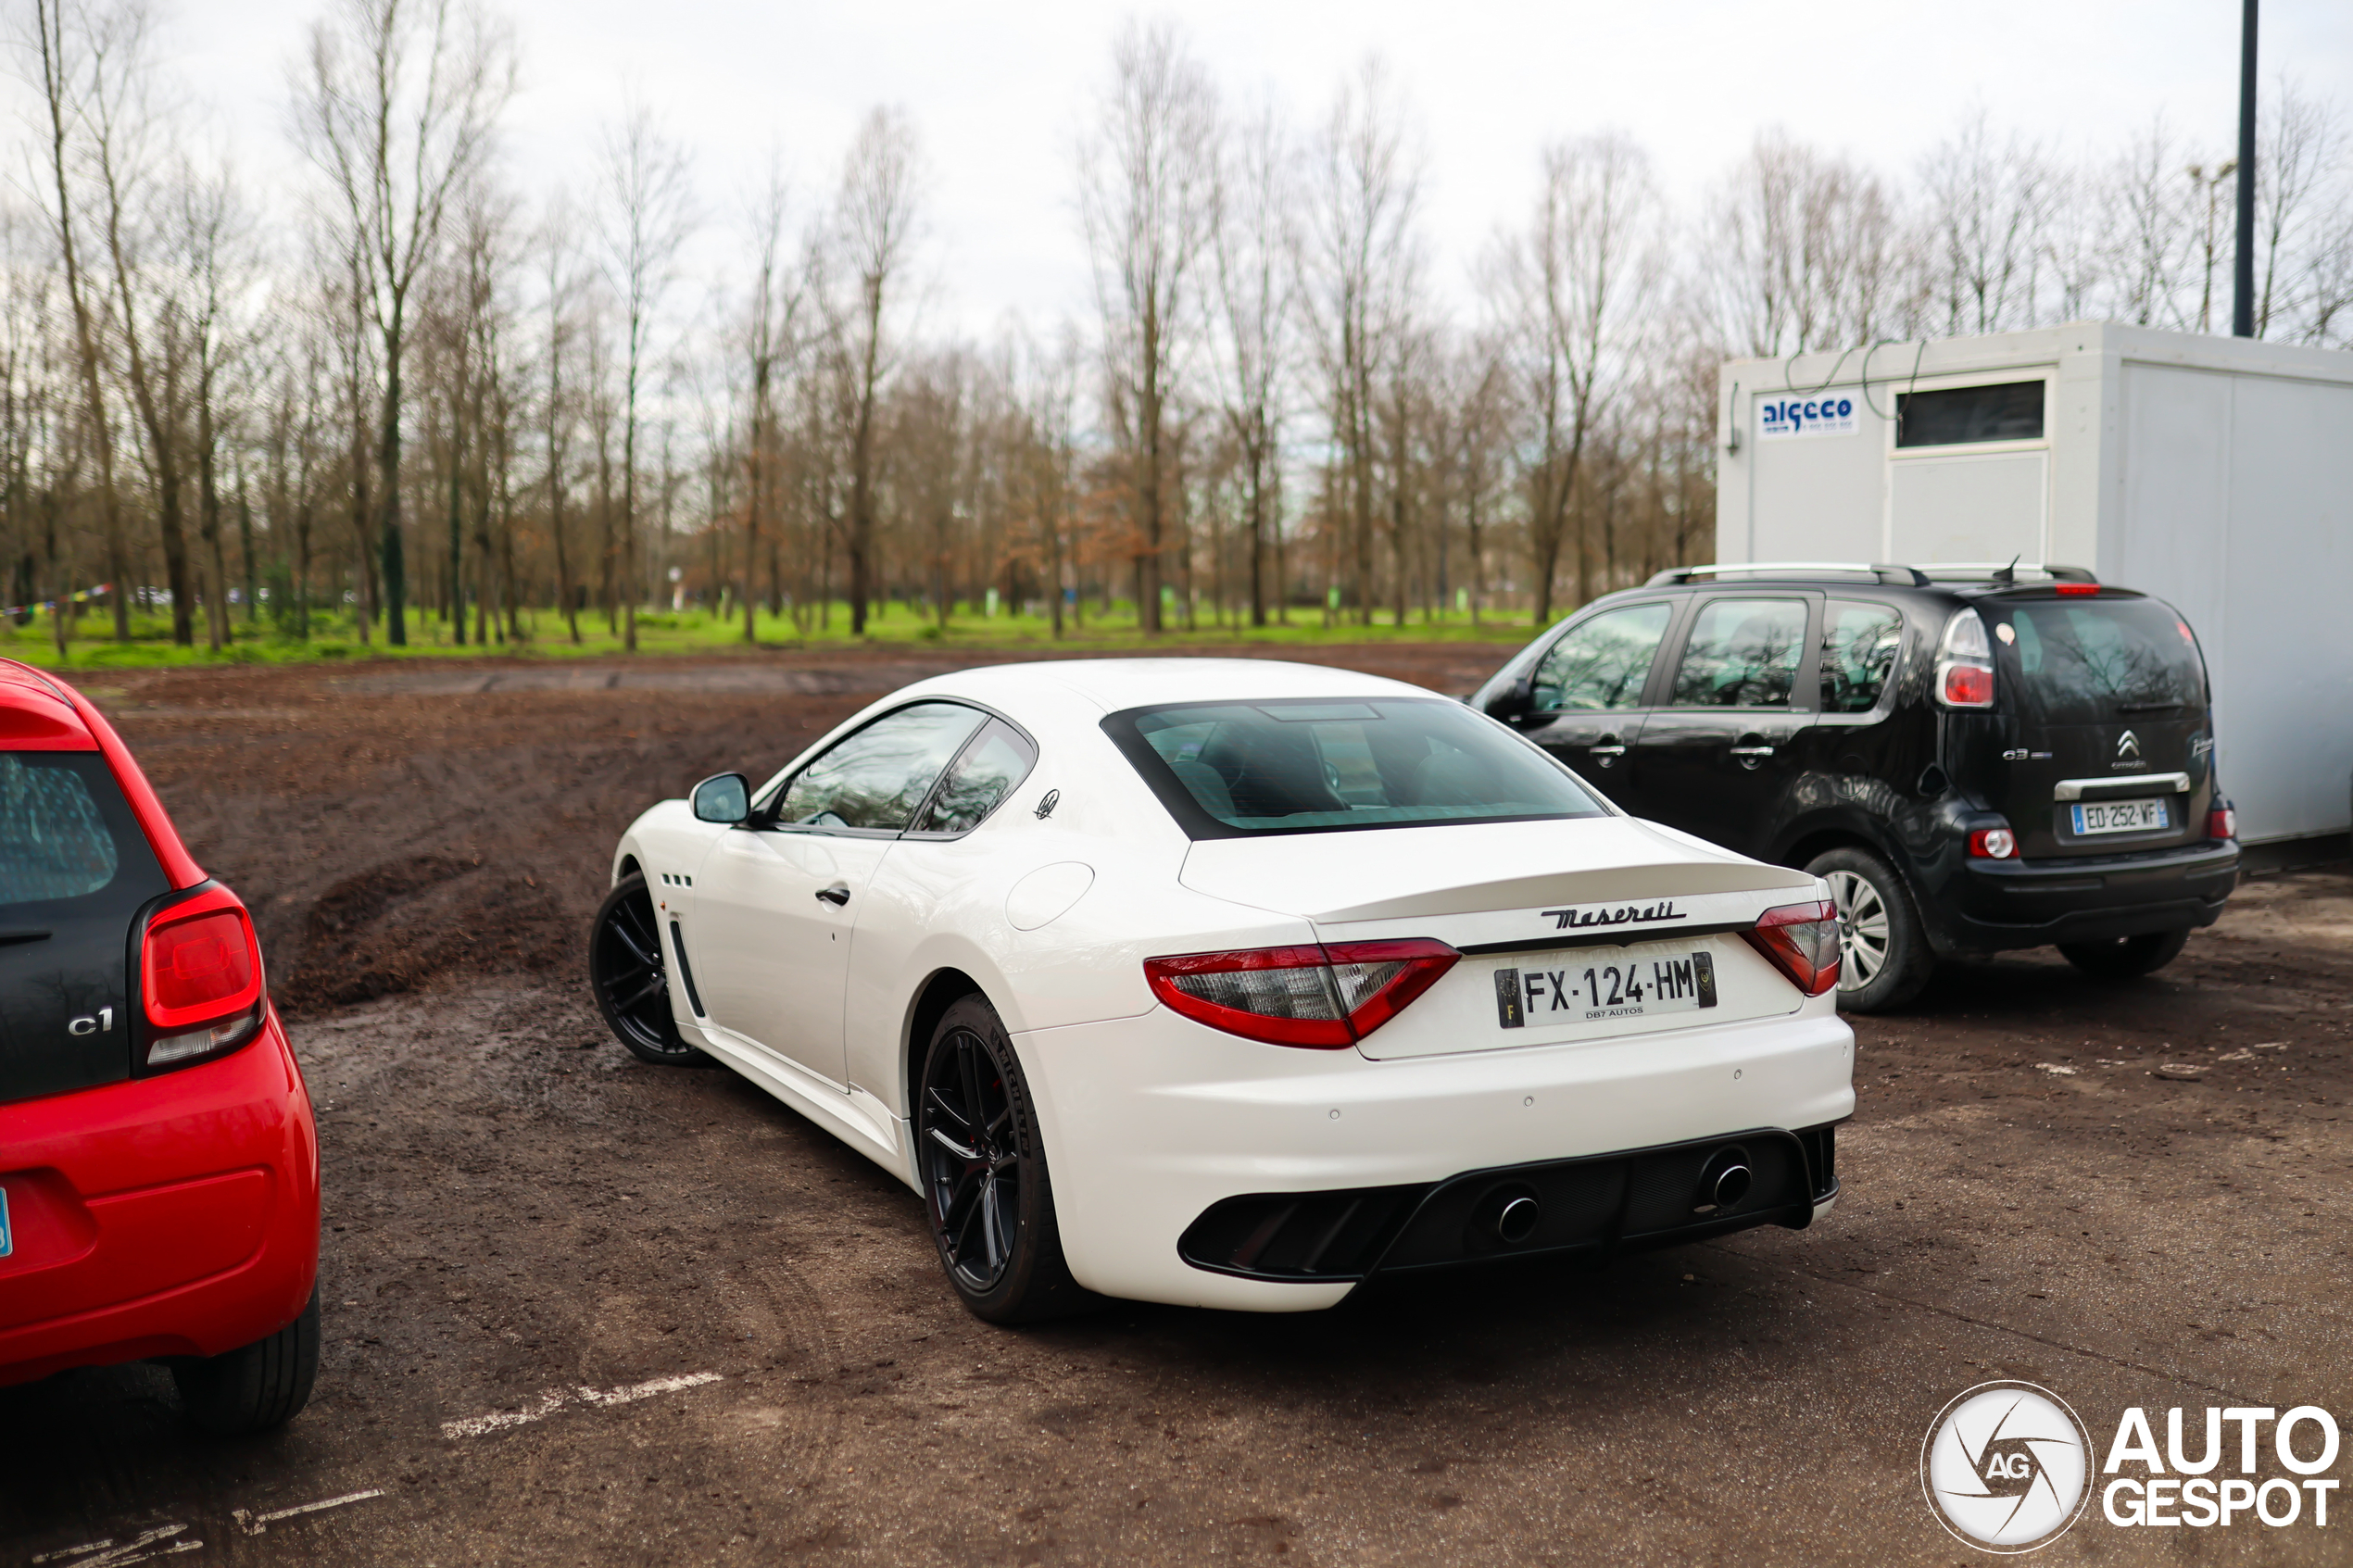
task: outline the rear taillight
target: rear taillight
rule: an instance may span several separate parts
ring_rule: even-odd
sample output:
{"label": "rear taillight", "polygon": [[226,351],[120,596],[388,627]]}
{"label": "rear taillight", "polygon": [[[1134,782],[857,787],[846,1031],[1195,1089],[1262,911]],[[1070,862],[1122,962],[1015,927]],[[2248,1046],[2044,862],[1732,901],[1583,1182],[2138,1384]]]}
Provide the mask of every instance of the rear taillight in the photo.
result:
{"label": "rear taillight", "polygon": [[1936,683],[1937,698],[1947,708],[1990,709],[1994,700],[1994,676],[1992,650],[1983,621],[1974,608],[1957,610],[1948,621],[1942,638]]}
{"label": "rear taillight", "polygon": [[1759,917],[1755,927],[1740,934],[1808,997],[1821,996],[1839,982],[1841,946],[1839,922],[1835,905],[1825,900],[1772,909]]}
{"label": "rear taillight", "polygon": [[2101,584],[2090,583],[2062,582],[2055,584],[2055,591],[2059,596],[2073,597],[2096,596],[2101,591]]}
{"label": "rear taillight", "polygon": [[226,889],[215,887],[161,913],[147,926],[141,951],[142,1002],[148,1028],[145,1064],[151,1068],[182,1064],[242,1047],[258,1030],[265,1007],[261,958],[247,912]]}
{"label": "rear taillight", "polygon": [[2209,811],[2208,835],[2210,840],[2231,840],[2236,837],[2236,819],[2234,808],[2226,805],[2215,807]]}
{"label": "rear taillight", "polygon": [[1968,836],[1967,850],[1969,857],[1994,859],[2007,859],[2017,857],[2018,846],[2014,832],[2006,826],[1970,830]]}
{"label": "rear taillight", "polygon": [[1403,939],[1201,953],[1147,960],[1144,968],[1153,993],[1176,1012],[1227,1032],[1262,1042],[1311,1048],[1344,1048],[1371,1034],[1434,984],[1461,956],[1448,945],[1428,939]]}

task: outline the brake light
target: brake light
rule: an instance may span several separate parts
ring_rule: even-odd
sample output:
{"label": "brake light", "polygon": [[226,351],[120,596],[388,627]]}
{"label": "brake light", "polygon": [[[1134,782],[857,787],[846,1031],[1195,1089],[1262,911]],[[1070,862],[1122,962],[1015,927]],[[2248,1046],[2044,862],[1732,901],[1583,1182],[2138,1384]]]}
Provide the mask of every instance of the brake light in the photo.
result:
{"label": "brake light", "polygon": [[2055,584],[2057,594],[2062,597],[2096,596],[2101,592],[2101,585],[2097,583],[2062,582]]}
{"label": "brake light", "polygon": [[1144,966],[1151,989],[1172,1010],[1221,1030],[1266,1043],[1311,1048],[1345,1048],[1374,1032],[1440,979],[1461,955],[1443,943],[1427,939],[1402,939],[1202,953],[1147,960]]}
{"label": "brake light", "polygon": [[1936,686],[1939,698],[1948,708],[1990,709],[1994,700],[1994,673],[1991,646],[1982,620],[1973,608],[1957,610],[1947,622],[1942,640]]}
{"label": "brake light", "polygon": [[2228,806],[2216,806],[2209,811],[2208,835],[2211,840],[2230,840],[2236,838],[2236,820],[2234,808]]}
{"label": "brake light", "polygon": [[2019,851],[2014,832],[2007,826],[1971,830],[1968,835],[1967,849],[1969,857],[1994,859],[2014,859]]}
{"label": "brake light", "polygon": [[1807,997],[1820,997],[1838,983],[1841,955],[1840,925],[1835,905],[1826,900],[1776,908],[1759,916],[1755,927],[1740,934]]}
{"label": "brake light", "polygon": [[265,1006],[261,957],[247,912],[225,888],[213,888],[157,916],[145,933],[140,963],[143,1008],[149,1029],[145,1061],[149,1068],[182,1064],[241,1047],[258,1030]]}
{"label": "brake light", "polygon": [[1949,664],[1944,667],[1942,696],[1946,705],[1954,707],[1982,708],[1991,706],[1993,694],[1993,672],[1989,668]]}

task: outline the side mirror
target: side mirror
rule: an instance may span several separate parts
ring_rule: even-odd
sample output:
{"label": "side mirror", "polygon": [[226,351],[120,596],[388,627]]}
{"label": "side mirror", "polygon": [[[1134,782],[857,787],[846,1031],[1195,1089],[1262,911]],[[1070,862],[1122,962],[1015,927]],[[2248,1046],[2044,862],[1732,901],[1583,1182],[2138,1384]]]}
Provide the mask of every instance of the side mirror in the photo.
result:
{"label": "side mirror", "polygon": [[1499,679],[1474,698],[1474,703],[1490,716],[1506,722],[1516,721],[1532,711],[1532,696],[1530,686],[1526,676],[1514,676],[1507,679]]}
{"label": "side mirror", "polygon": [[742,774],[730,772],[713,776],[697,784],[691,794],[693,812],[697,819],[705,822],[730,824],[742,822],[749,816],[748,780]]}

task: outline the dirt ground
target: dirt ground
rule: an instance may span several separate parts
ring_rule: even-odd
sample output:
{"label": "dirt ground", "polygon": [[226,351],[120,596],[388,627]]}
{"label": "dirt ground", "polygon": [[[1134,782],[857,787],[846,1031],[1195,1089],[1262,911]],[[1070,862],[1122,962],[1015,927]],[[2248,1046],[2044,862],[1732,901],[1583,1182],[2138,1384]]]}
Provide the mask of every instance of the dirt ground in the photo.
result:
{"label": "dirt ground", "polygon": [[[325,1353],[314,1403],[283,1433],[233,1444],[195,1435],[155,1368],[107,1368],[0,1392],[0,1561],[111,1566],[171,1553],[227,1563],[1119,1563],[1952,1562],[1978,1559],[1931,1522],[1918,1481],[1922,1434],[1947,1399],[1988,1377],[2032,1380],[2072,1402],[2103,1449],[2123,1409],[2208,1406],[2353,1405],[2347,1253],[2353,876],[2341,869],[2257,881],[2158,977],[2103,986],[2045,952],[1953,967],[1902,1016],[1857,1022],[1859,1113],[1841,1137],[1841,1206],[1809,1232],[1768,1229],[1587,1272],[1540,1270],[1366,1293],[1330,1314],[1268,1318],[1136,1306],[1021,1333],[972,1320],[941,1280],[912,1193],[727,1072],[644,1067],[610,1039],[585,995],[579,950],[618,830],[643,806],[726,767],[762,776],[856,706],[943,664],[847,654],[595,666],[384,664],[93,678],[202,861],[251,902],[321,1115],[326,1173]],[[2325,1527],[2120,1530],[2090,1512],[2043,1562],[2353,1562],[2353,1497]],[[1497,648],[1375,647],[1314,656],[1463,692],[1498,662]]]}

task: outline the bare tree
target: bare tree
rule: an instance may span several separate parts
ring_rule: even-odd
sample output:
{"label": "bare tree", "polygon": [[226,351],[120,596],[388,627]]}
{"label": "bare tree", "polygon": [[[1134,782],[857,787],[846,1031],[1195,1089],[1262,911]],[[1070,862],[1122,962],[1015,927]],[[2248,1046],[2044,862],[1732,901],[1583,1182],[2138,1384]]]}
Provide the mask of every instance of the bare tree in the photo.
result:
{"label": "bare tree", "polygon": [[117,481],[112,423],[106,398],[94,285],[87,276],[75,235],[76,188],[69,165],[79,160],[76,130],[83,117],[83,100],[111,47],[110,29],[101,24],[93,37],[91,14],[79,5],[71,6],[76,26],[69,30],[66,14],[72,0],[36,0],[35,19],[48,153],[49,193],[57,203],[51,213],[75,330],[76,361],[82,378],[87,431],[97,462],[100,506],[117,641],[130,640],[131,559]]}
{"label": "bare tree", "polygon": [[753,257],[753,277],[742,323],[740,351],[749,372],[744,547],[740,587],[746,643],[756,643],[759,596],[756,580],[761,553],[762,512],[776,483],[771,466],[775,454],[777,379],[797,353],[802,292],[783,251],[789,194],[780,169],[773,165],[768,182],[744,214]]}
{"label": "bare tree", "polygon": [[1379,459],[1374,406],[1375,378],[1385,353],[1383,334],[1392,323],[1400,270],[1413,265],[1422,173],[1419,154],[1408,143],[1405,107],[1385,63],[1375,56],[1342,83],[1313,151],[1299,258],[1300,297],[1323,386],[1327,432],[1340,458],[1338,511],[1344,520],[1348,565],[1340,596],[1367,624],[1378,596],[1374,560],[1375,470]]}
{"label": "bare tree", "polygon": [[449,0],[333,0],[329,15],[314,25],[298,92],[298,132],[306,152],[330,178],[342,202],[370,315],[380,340],[381,408],[377,423],[381,545],[387,642],[405,644],[406,573],[401,530],[402,378],[410,295],[435,252],[451,201],[489,154],[495,125],[514,88],[515,56],[510,33],[477,10],[459,10]]}
{"label": "bare tree", "polygon": [[1296,190],[1293,153],[1286,127],[1273,102],[1262,101],[1220,141],[1214,255],[1217,284],[1214,311],[1221,398],[1228,431],[1239,455],[1249,555],[1247,573],[1251,624],[1265,625],[1270,528],[1280,526],[1272,506],[1281,458],[1282,382],[1290,353],[1297,244],[1290,219]]}
{"label": "bare tree", "polygon": [[1866,343],[1893,329],[1902,251],[1891,200],[1878,176],[1845,160],[1825,156],[1775,130],[1760,132],[1745,157],[1710,195],[1704,224],[1705,276],[1715,296],[1724,340],[1751,355],[1770,356]]}
{"label": "bare tree", "polygon": [[[1529,226],[1507,248],[1501,274],[1522,358],[1523,395],[1533,423],[1528,464],[1528,528],[1534,583],[1536,624],[1551,617],[1554,578],[1598,411],[1636,370],[1658,296],[1662,268],[1656,195],[1643,154],[1623,136],[1604,135],[1553,144],[1542,154],[1541,189]],[[1577,566],[1579,602],[1592,597],[1591,557],[1580,510]]]}
{"label": "bare tree", "polygon": [[869,605],[880,586],[875,561],[876,510],[875,447],[880,397],[899,358],[895,317],[916,236],[920,178],[915,133],[901,110],[878,107],[868,114],[846,158],[830,241],[838,259],[839,280],[853,291],[846,298],[826,291],[829,329],[835,340],[837,379],[849,426],[849,503],[847,530],[852,635],[864,634]]}
{"label": "bare tree", "polygon": [[1987,332],[2035,325],[2041,320],[2041,272],[2046,250],[2045,232],[2058,191],[2049,161],[2039,149],[2014,137],[1996,144],[1988,115],[1981,108],[1965,119],[1956,134],[1930,153],[1920,169],[1928,212],[1922,262],[1938,327],[1948,332]]}
{"label": "bare tree", "polygon": [[1215,90],[1173,22],[1139,23],[1130,20],[1114,41],[1112,80],[1097,104],[1095,126],[1079,148],[1082,218],[1093,264],[1106,374],[1116,389],[1135,545],[1139,620],[1147,633],[1161,631],[1167,408],[1179,370],[1194,265],[1212,233],[1214,209]]}
{"label": "bare tree", "polygon": [[2283,276],[2284,253],[2292,258],[2316,218],[2325,220],[2327,206],[2314,204],[2331,173],[2340,167],[2347,151],[2346,133],[2333,105],[2306,95],[2292,80],[2282,77],[2266,105],[2268,121],[2258,162],[2258,245],[2261,253],[2262,270],[2256,310],[2256,337],[2269,336],[2275,317],[2291,307],[2284,289],[2291,285]]}

